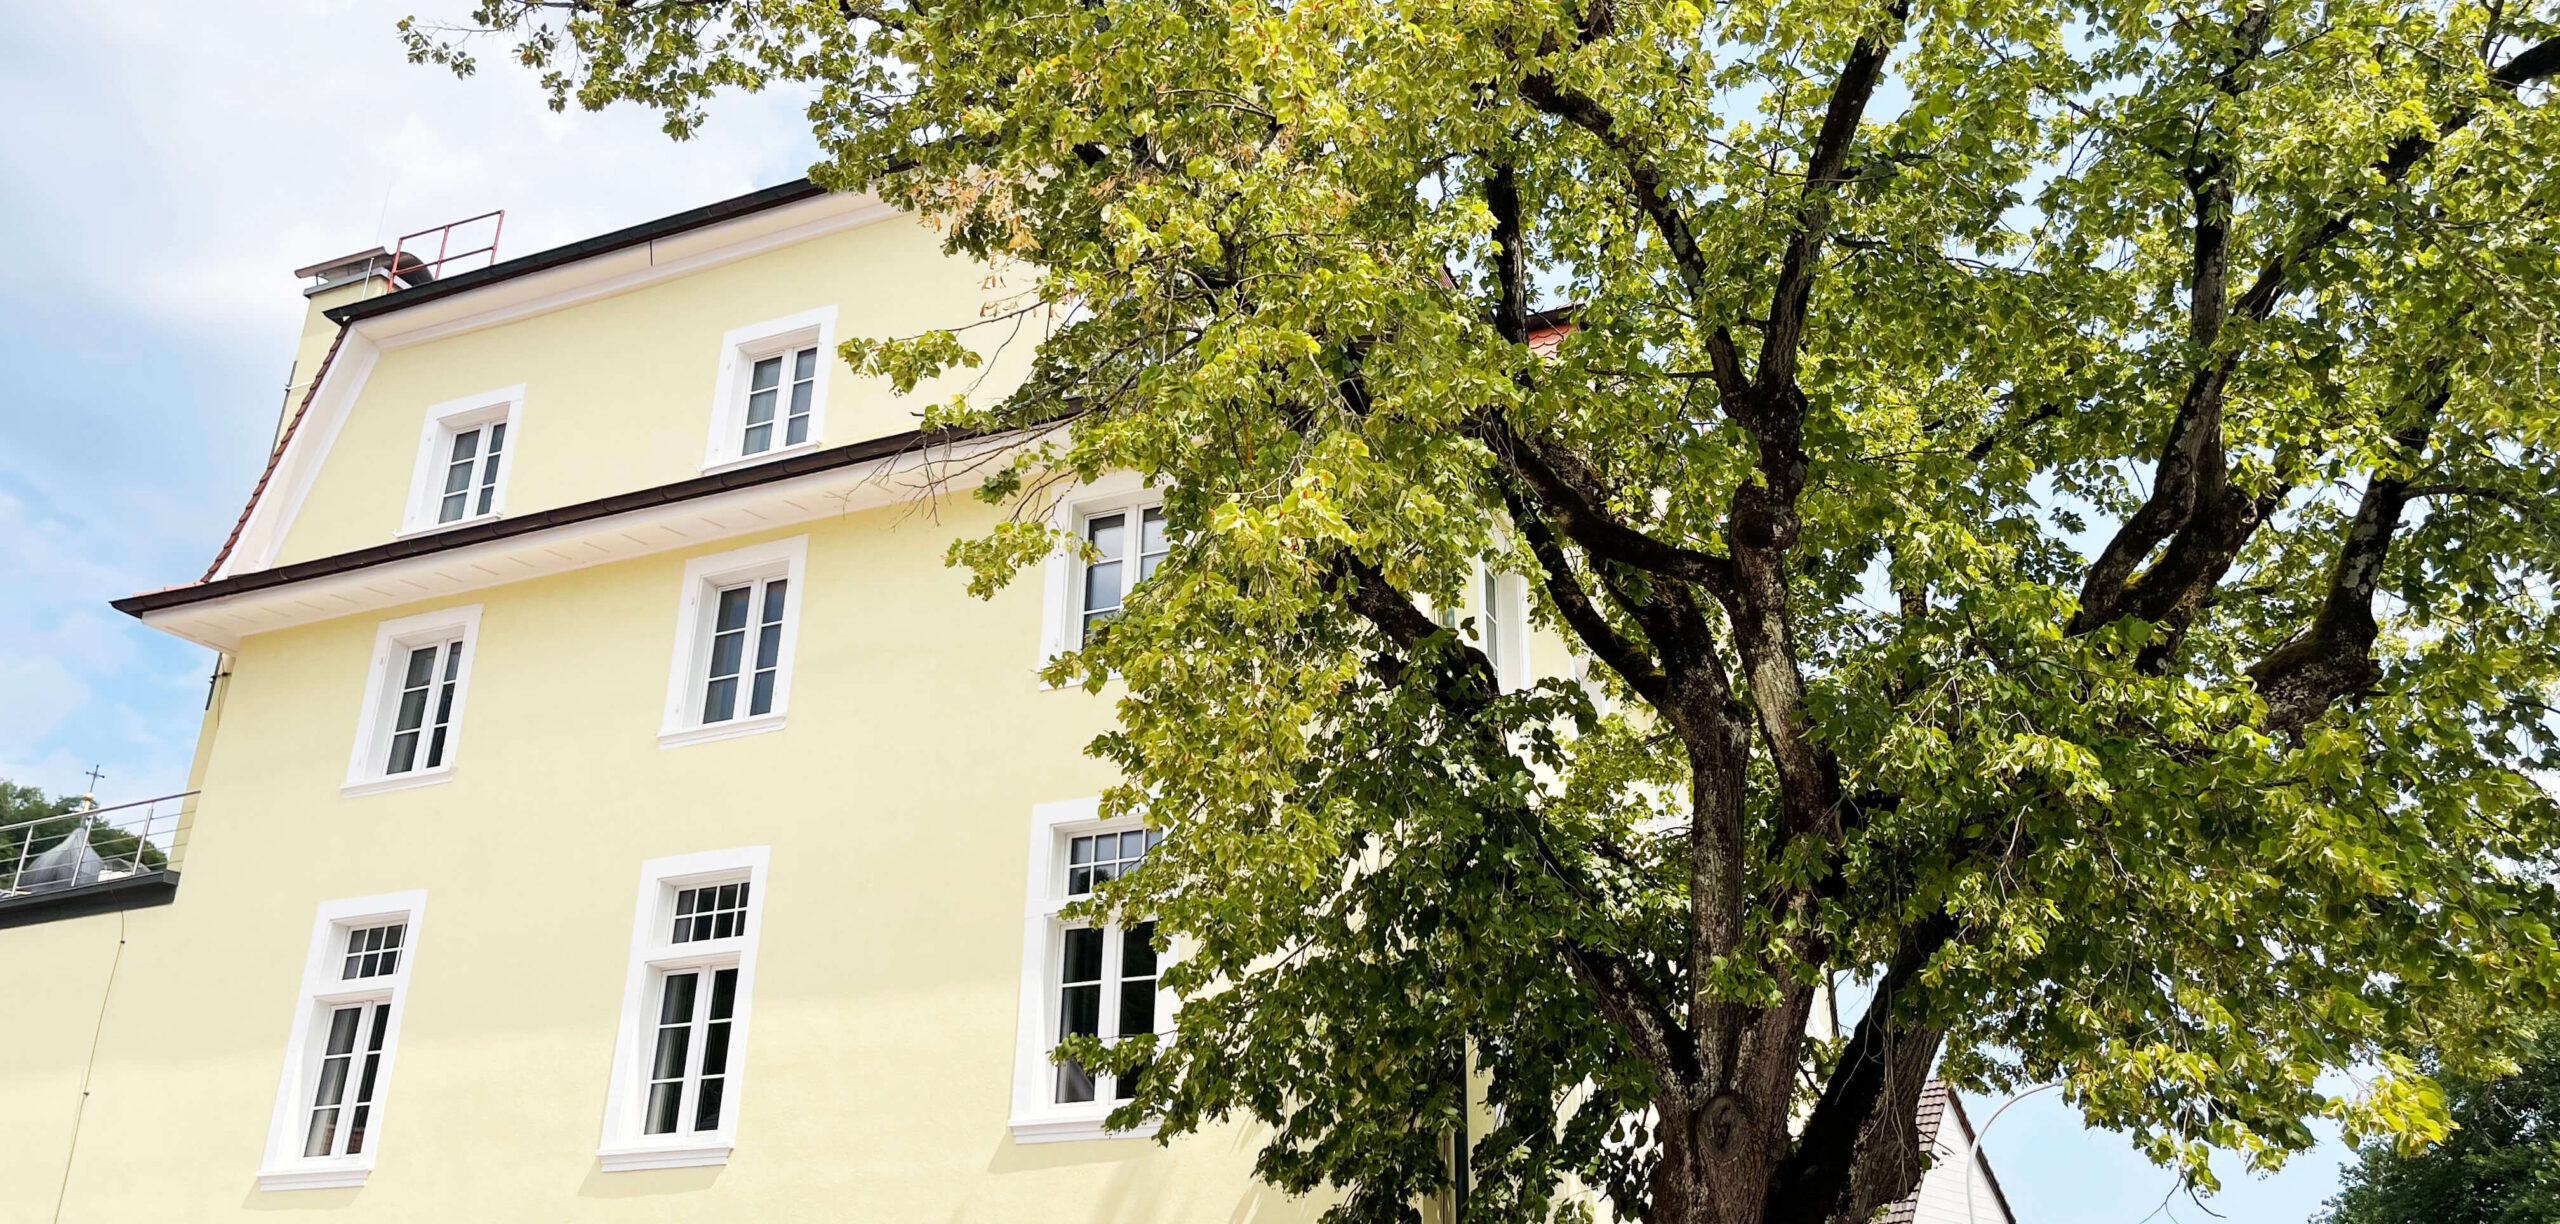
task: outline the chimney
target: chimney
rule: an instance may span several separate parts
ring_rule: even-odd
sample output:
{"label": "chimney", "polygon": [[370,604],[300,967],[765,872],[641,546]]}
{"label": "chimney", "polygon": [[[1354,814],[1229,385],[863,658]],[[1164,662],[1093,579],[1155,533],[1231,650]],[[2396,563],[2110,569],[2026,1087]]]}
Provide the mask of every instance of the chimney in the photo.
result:
{"label": "chimney", "polygon": [[324,311],[346,303],[431,281],[430,269],[414,254],[397,255],[377,246],[295,269],[293,275],[305,283],[302,291],[308,302],[305,322],[300,334],[276,426],[276,441],[280,441],[336,335],[336,325],[326,320]]}

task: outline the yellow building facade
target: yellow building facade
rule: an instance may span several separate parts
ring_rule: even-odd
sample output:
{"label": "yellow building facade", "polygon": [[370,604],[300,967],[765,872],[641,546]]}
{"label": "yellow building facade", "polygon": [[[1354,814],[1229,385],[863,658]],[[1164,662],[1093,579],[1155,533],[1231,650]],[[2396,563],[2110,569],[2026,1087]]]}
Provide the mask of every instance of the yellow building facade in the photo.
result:
{"label": "yellow building facade", "polygon": [[[983,601],[942,558],[1007,513],[966,497],[974,464],[1010,442],[920,435],[920,407],[956,394],[998,397],[1020,379],[1041,336],[1026,271],[955,260],[914,216],[796,182],[470,272],[430,277],[375,250],[316,265],[275,451],[215,562],[200,579],[116,601],[146,624],[219,651],[187,795],[0,837],[0,1224],[256,1219],[287,1211],[350,1221],[860,1221],[1247,1224],[1310,1219],[1322,1209],[1254,1181],[1255,1131],[1235,1125],[1165,1143],[1102,1129],[1119,1086],[1048,1058],[1060,1032],[1131,1033],[1170,1025],[1146,932],[1077,927],[1058,910],[1149,849],[1146,830],[1097,818],[1108,771],[1082,750],[1111,720],[1110,696],[1044,687],[1037,672],[1141,580],[1166,546],[1153,492],[1113,476],[1036,507],[1104,559],[1063,555]],[[841,340],[961,328],[983,365],[900,397],[835,360]],[[1463,612],[1508,684],[1572,670],[1563,642],[1531,631],[1519,576],[1480,581]],[[1970,1138],[1894,1218],[2007,1220]]]}
{"label": "yellow building facade", "polygon": [[1093,818],[1107,775],[1081,748],[1109,719],[1108,697],[1044,688],[1036,669],[1142,571],[1160,534],[1134,481],[1081,490],[1054,511],[1123,559],[1112,569],[1062,558],[988,601],[970,597],[943,552],[998,512],[932,489],[977,451],[913,434],[922,403],[1018,378],[1038,337],[1032,325],[977,328],[986,368],[901,399],[834,360],[840,339],[970,325],[1018,305],[1023,277],[945,257],[932,230],[884,205],[792,184],[569,247],[411,286],[376,255],[319,267],[276,458],[207,578],[118,602],[147,623],[222,652],[185,813],[162,866],[0,896],[0,1221],[190,1221],[306,1211],[351,1220],[1266,1221],[1317,1210],[1252,1181],[1253,1136],[1234,1129],[1162,1144],[1100,1131],[1114,1086],[1052,1066],[1044,1051],[1062,1026],[1113,1032],[1166,1023],[1139,933],[1072,931],[1053,916],[1074,890],[1146,846]]}

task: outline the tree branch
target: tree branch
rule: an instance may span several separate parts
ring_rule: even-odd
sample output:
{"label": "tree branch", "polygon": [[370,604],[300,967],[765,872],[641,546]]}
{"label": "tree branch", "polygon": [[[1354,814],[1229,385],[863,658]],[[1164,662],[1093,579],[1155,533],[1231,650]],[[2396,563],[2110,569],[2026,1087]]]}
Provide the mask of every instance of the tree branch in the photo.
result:
{"label": "tree branch", "polygon": [[1863,1140],[1879,1119],[1879,1104],[1900,1075],[1924,1074],[1943,1031],[1911,1018],[1905,1002],[1917,978],[1937,952],[1958,935],[1958,923],[1941,908],[1906,931],[1864,1015],[1790,1152],[1772,1177],[1764,1220],[1768,1224],[1823,1224],[1837,1213],[1850,1189],[1851,1173]]}
{"label": "tree branch", "polygon": [[[2402,475],[2378,473],[2370,477],[2343,540],[2314,620],[2248,670],[2268,708],[2266,729],[2292,738],[2339,699],[2370,691],[2381,678],[2381,667],[2371,654],[2379,629],[2372,608],[2384,561],[2407,503],[2421,493]],[[2426,376],[2433,389],[2421,403],[2412,421],[2394,435],[2404,470],[2415,469],[2452,392],[2444,363],[2439,362]]]}
{"label": "tree branch", "polygon": [[1848,177],[1843,174],[1852,145],[1893,46],[1898,43],[1909,9],[1908,0],[1892,0],[1884,11],[1892,37],[1869,34],[1856,40],[1833,86],[1824,119],[1806,167],[1796,227],[1789,239],[1772,300],[1756,374],[1756,385],[1763,394],[1792,386],[1817,263],[1828,229],[1831,200]]}
{"label": "tree branch", "polygon": [[[2068,631],[2083,634],[2129,614],[2167,626],[2170,646],[2204,604],[2228,564],[2212,564],[2214,556],[2235,553],[2274,507],[2264,496],[2250,497],[2227,490],[2220,413],[2240,353],[2211,351],[2221,340],[2230,197],[2226,186],[2198,198],[2196,270],[2192,285],[2190,338],[2201,358],[2155,470],[2153,494],[2120,528],[2084,578],[2080,607]],[[2254,323],[2272,317],[2300,271],[2354,227],[2355,201],[2341,201],[2301,227],[2268,261],[2229,312]],[[2468,105],[2443,121],[2431,135],[2412,135],[2397,141],[2371,169],[2385,186],[2401,183],[2442,140],[2470,124],[2479,111]],[[2490,73],[2490,83],[2505,92],[2560,73],[2560,37],[2533,46]],[[2234,32],[2237,54],[2253,59],[2264,47],[2263,8],[2244,15]],[[2237,174],[2227,158],[2217,155],[2206,165],[2207,178],[2226,183]],[[2139,582],[2131,575],[2164,540],[2170,552]],[[2231,70],[2221,78],[2225,94],[2247,88],[2246,78]],[[2148,654],[2154,667],[2164,658],[2156,645]]]}

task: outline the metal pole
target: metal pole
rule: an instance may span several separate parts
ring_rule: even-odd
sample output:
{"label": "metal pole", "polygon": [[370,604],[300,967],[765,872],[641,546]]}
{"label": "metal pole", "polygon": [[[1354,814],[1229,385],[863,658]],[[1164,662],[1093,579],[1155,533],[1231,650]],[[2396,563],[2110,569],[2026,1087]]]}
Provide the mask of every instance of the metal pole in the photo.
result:
{"label": "metal pole", "polygon": [[[2009,1107],[2035,1094],[2060,1086],[2058,1081],[2037,1086],[2012,1097],[1996,1109],[1978,1130],[1969,1127],[1965,1146],[1966,1214],[1967,1224],[1978,1224],[1975,1214],[1975,1187],[1979,1165],[1977,1155],[1980,1139]],[[1949,1090],[1952,1096],[1952,1085]]]}

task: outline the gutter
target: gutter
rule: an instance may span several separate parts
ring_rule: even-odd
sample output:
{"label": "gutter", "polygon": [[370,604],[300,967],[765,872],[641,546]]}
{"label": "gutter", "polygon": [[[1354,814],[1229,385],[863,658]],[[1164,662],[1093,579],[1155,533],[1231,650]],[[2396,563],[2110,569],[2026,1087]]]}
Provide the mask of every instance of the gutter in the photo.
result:
{"label": "gutter", "polygon": [[135,594],[110,602],[114,609],[137,618],[168,610],[516,537],[866,463],[923,449],[982,439],[991,435],[959,430],[910,431],[780,459],[739,470],[718,473],[509,518],[502,518],[334,555],[198,583]]}

